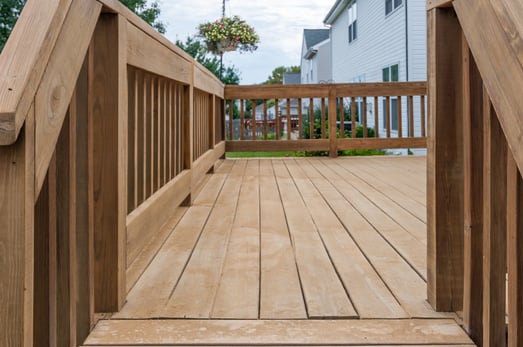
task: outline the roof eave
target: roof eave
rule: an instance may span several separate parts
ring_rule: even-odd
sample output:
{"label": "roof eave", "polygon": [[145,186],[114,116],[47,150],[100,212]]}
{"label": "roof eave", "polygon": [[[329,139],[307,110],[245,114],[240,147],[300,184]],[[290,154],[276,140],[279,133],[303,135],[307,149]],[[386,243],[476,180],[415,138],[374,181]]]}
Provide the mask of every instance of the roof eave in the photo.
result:
{"label": "roof eave", "polygon": [[332,25],[349,1],[350,0],[337,0],[329,12],[326,16],[323,21],[324,24],[328,25]]}

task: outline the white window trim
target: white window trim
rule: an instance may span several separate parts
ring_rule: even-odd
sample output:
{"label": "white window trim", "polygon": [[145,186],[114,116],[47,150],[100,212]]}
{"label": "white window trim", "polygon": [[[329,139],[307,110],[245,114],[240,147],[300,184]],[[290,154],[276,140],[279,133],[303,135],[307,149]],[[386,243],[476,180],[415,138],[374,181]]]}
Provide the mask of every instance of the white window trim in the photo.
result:
{"label": "white window trim", "polygon": [[402,3],[398,6],[394,8],[394,0],[392,0],[392,4],[393,8],[387,15],[386,10],[386,0],[385,1],[385,18],[387,18],[392,15],[399,9],[404,6],[404,4],[405,0],[402,0]]}
{"label": "white window trim", "polygon": [[[347,11],[348,17],[348,25],[347,29],[348,39],[348,44],[351,44],[358,39],[358,30],[357,25],[358,19],[357,0],[353,0],[348,7]],[[351,24],[352,26],[355,22],[356,24],[356,35],[355,37],[351,39],[350,35],[349,35]],[[351,19],[351,13],[354,6],[355,17],[352,21]]]}

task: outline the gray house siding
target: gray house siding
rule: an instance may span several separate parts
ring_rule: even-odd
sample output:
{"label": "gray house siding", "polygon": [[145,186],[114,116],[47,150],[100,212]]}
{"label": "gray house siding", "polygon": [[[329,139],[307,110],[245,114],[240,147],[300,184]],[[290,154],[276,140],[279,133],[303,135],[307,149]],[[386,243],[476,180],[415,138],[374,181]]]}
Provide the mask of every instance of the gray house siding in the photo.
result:
{"label": "gray house siding", "polygon": [[[398,64],[399,68],[398,73],[398,81],[425,81],[427,77],[426,66],[426,2],[421,0],[403,0],[401,5],[386,16],[385,11],[385,0],[357,0],[357,38],[349,44],[348,29],[348,9],[353,1],[340,1],[335,4],[341,4],[345,7],[331,24],[332,76],[333,80],[339,83],[362,82],[383,82],[383,68]],[[417,137],[421,132],[419,119],[420,107],[420,98],[414,98],[415,119],[414,130]],[[407,99],[403,97],[402,102],[402,129],[404,135],[408,133]],[[385,136],[385,131],[383,121],[383,101],[379,102],[379,127],[380,135]],[[368,99],[368,123],[369,127],[375,127],[373,104]],[[397,131],[392,131],[392,136],[397,136]],[[408,18],[408,32],[406,28],[406,18]]]}

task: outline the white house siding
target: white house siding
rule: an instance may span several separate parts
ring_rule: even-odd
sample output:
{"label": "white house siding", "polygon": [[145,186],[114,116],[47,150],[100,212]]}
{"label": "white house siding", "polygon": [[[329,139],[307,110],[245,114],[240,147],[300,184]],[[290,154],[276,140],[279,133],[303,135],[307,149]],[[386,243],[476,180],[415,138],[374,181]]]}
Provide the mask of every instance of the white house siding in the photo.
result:
{"label": "white house siding", "polygon": [[[426,68],[426,17],[425,0],[403,0],[403,4],[387,16],[385,14],[385,0],[357,0],[357,38],[349,44],[348,39],[348,5],[331,25],[332,75],[333,80],[338,83],[357,82],[381,82],[383,78],[382,69],[395,64],[399,64],[399,81],[407,81],[407,50],[405,13],[407,8],[409,13],[408,17],[409,25],[408,33],[409,41],[409,66],[408,81],[425,81],[427,77]],[[416,137],[421,134],[420,121],[420,98],[415,97],[414,101],[415,119],[414,129]],[[402,114],[403,134],[408,134],[407,98],[402,99]],[[379,105],[379,120],[380,136],[386,136],[383,121],[383,109],[381,99]],[[374,127],[374,116],[373,103],[368,99],[368,126]],[[397,136],[397,132],[392,131],[392,136]]]}

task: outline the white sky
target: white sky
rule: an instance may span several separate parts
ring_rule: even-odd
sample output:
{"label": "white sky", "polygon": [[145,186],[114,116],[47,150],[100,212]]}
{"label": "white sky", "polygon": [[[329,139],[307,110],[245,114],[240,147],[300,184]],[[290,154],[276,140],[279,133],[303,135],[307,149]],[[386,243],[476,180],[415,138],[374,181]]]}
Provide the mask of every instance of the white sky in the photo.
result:
{"label": "white sky", "polygon": [[[256,84],[265,81],[275,67],[282,66],[300,65],[300,58],[303,29],[309,29],[324,28],[322,21],[336,0],[226,0],[226,16],[238,15],[255,28],[260,37],[260,44],[258,50],[253,53],[226,52],[224,56],[224,64],[233,65],[240,70],[241,78],[241,84]],[[161,20],[167,24],[167,30],[166,37],[173,42],[177,39],[184,41],[187,36],[192,36],[196,33],[198,24],[221,18],[222,0],[160,0],[161,14]]]}

